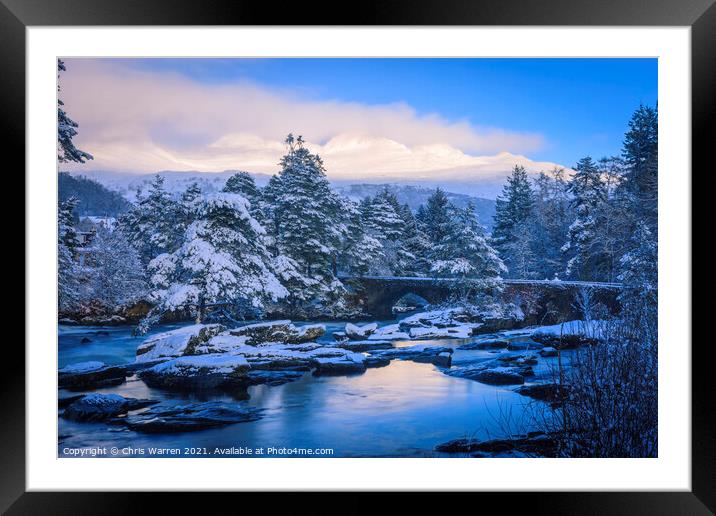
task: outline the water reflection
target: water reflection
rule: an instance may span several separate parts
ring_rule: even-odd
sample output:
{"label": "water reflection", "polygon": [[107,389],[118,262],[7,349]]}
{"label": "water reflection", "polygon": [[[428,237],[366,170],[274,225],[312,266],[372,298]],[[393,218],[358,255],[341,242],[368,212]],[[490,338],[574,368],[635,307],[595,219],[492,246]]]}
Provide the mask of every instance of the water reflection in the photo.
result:
{"label": "water reflection", "polygon": [[[500,434],[499,416],[510,411],[519,418],[529,400],[513,392],[511,387],[496,387],[445,375],[435,365],[395,360],[386,367],[371,369],[360,375],[337,377],[315,377],[307,373],[297,381],[279,386],[254,386],[250,388],[248,404],[264,410],[264,417],[258,421],[191,433],[160,435],[138,434],[119,426],[70,422],[59,419],[60,453],[64,447],[97,446],[139,447],[164,446],[223,448],[246,446],[253,447],[285,447],[334,448],[334,456],[352,457],[369,456],[434,456],[433,447],[440,442],[467,436],[486,438]],[[84,328],[60,333],[60,366],[87,360],[100,360],[106,363],[132,362],[136,346],[143,338],[132,337],[126,328],[109,329],[107,334],[95,334],[92,342],[80,344],[81,339],[89,333],[107,329]],[[130,397],[180,401],[235,401],[239,396],[226,392],[180,393],[149,388],[134,376],[126,384],[97,390],[102,393],[115,393]],[[497,354],[485,350],[459,351],[460,340],[419,341],[419,344],[456,347],[452,362],[459,365],[493,359]],[[328,330],[341,330],[344,324],[332,323]],[[396,345],[416,345],[415,341],[400,341]],[[154,331],[166,331],[166,326]]]}

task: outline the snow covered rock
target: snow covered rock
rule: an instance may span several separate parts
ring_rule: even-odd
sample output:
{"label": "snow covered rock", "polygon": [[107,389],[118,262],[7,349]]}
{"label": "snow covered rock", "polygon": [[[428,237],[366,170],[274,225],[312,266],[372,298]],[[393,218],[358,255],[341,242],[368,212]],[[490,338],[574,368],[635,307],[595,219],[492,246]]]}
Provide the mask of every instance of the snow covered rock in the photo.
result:
{"label": "snow covered rock", "polygon": [[372,323],[361,326],[356,325],[351,323],[347,323],[345,327],[345,334],[349,339],[356,340],[361,340],[365,339],[375,332],[378,327],[377,323]]}
{"label": "snow covered rock", "polygon": [[78,391],[79,390],[87,390],[116,385],[124,383],[128,374],[127,368],[123,366],[106,366],[102,363],[93,361],[68,365],[58,371],[58,386],[65,389]]}
{"label": "snow covered rock", "polygon": [[114,394],[104,394],[92,393],[81,397],[69,404],[61,416],[65,418],[76,421],[90,422],[97,421],[103,421],[125,413],[157,403],[157,401],[143,399],[127,398]]}
{"label": "snow covered rock", "polygon": [[523,384],[525,380],[525,375],[529,372],[526,368],[497,366],[492,368],[476,366],[478,367],[468,367],[447,371],[446,374],[456,377],[474,380],[483,383],[493,385],[508,385]]}
{"label": "snow covered rock", "polygon": [[314,360],[316,368],[313,374],[317,376],[328,375],[337,375],[361,373],[366,370],[365,360],[365,356],[359,353],[350,353],[337,357],[319,357]]}
{"label": "snow covered rock", "polygon": [[173,389],[181,389],[192,388],[207,389],[235,385],[242,385],[244,378],[250,367],[245,356],[223,353],[221,354],[209,354],[180,357],[163,362],[139,373],[140,378],[149,386]]}
{"label": "snow covered rock", "polygon": [[207,341],[200,344],[194,347],[194,354],[198,355],[203,354],[228,353],[236,353],[248,347],[246,343],[250,339],[246,336],[234,336],[226,333],[222,333],[211,338]]}
{"label": "snow covered rock", "polygon": [[412,328],[421,327],[432,327],[443,328],[451,326],[457,326],[461,324],[471,322],[471,318],[460,308],[452,308],[448,309],[444,309],[418,313],[408,317],[400,321],[399,326],[401,330],[407,332]]}
{"label": "snow covered rock", "polygon": [[412,339],[444,339],[448,338],[465,339],[472,337],[474,326],[470,324],[462,324],[464,325],[445,327],[441,328],[435,327],[418,327],[410,329],[409,334]]}
{"label": "snow covered rock", "polygon": [[368,338],[368,340],[410,340],[410,335],[406,332],[400,331],[400,324],[392,324],[376,329]]}
{"label": "snow covered rock", "polygon": [[252,345],[269,342],[292,343],[300,343],[312,341],[322,336],[325,332],[325,326],[321,325],[309,325],[299,328],[292,324],[290,320],[281,320],[252,324],[229,330],[228,333],[233,336],[242,337],[247,337],[246,343]]}
{"label": "snow covered rock", "polygon": [[325,326],[320,324],[315,324],[311,325],[306,325],[298,328],[298,333],[297,337],[288,341],[290,343],[298,343],[314,341],[318,339],[324,335],[326,330]]}
{"label": "snow covered rock", "polygon": [[136,353],[136,362],[145,362],[167,358],[173,358],[181,356],[194,354],[194,349],[226,329],[220,324],[212,324],[208,325],[200,324],[196,324],[151,336],[138,346]]}
{"label": "snow covered rock", "polygon": [[169,433],[194,431],[223,426],[230,424],[253,421],[261,419],[261,411],[241,404],[213,401],[209,402],[169,406],[159,405],[139,414],[127,416],[120,421],[131,430],[144,433]]}

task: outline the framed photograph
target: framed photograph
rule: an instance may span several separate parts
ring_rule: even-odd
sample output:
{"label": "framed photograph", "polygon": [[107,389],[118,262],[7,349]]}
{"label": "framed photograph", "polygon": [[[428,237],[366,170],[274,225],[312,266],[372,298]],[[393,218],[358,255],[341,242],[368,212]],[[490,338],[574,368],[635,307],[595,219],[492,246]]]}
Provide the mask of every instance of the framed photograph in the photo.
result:
{"label": "framed photograph", "polygon": [[26,346],[8,345],[3,434],[3,507],[9,514],[125,512],[138,491],[530,491],[514,503],[555,513],[710,514],[716,509],[713,409],[706,350],[692,344],[691,170],[705,167],[714,121],[716,7],[711,0],[595,6],[583,1],[363,5],[351,20],[328,14],[319,26],[305,6],[282,10],[230,4],[1,1],[7,155],[24,156],[26,203]]}

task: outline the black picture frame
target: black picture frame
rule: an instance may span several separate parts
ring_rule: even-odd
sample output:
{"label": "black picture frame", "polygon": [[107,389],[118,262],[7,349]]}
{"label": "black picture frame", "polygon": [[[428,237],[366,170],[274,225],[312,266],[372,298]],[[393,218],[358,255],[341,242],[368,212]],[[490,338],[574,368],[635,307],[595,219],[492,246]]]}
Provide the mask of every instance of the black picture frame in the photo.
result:
{"label": "black picture frame", "polygon": [[[3,119],[1,126],[4,155],[17,157],[16,169],[24,170],[25,96],[25,30],[28,26],[139,25],[459,25],[691,26],[692,41],[692,170],[713,170],[712,149],[716,135],[716,0],[512,0],[475,1],[457,0],[411,0],[362,2],[347,10],[341,3],[321,7],[302,4],[281,6],[278,2],[155,0],[0,0],[0,82]],[[556,514],[713,514],[716,510],[716,436],[710,343],[694,341],[692,356],[692,492],[527,493],[509,494],[509,510]],[[148,506],[147,493],[25,493],[25,357],[22,347],[12,344],[4,347],[5,360],[14,367],[3,367],[1,450],[0,509],[10,514],[127,514]],[[198,495],[163,494],[163,513],[188,510]],[[326,504],[326,511],[333,507],[371,509],[366,495],[353,495],[355,502],[344,500],[338,505]],[[282,502],[288,507],[317,507],[300,494]],[[229,502],[230,494],[212,494],[212,504]],[[505,496],[495,493],[481,493],[478,508],[490,498]],[[691,345],[691,336],[685,333],[682,347]],[[261,501],[243,499],[242,506]]]}

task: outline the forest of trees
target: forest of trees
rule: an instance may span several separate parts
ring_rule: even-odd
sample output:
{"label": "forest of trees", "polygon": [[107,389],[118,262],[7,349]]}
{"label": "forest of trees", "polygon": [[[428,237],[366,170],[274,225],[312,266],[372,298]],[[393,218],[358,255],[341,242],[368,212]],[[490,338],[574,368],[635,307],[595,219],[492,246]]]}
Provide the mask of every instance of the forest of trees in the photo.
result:
{"label": "forest of trees", "polygon": [[589,156],[578,161],[570,178],[561,168],[540,174],[531,182],[524,168],[515,167],[497,202],[492,242],[509,269],[509,277],[528,279],[573,279],[577,280],[617,282],[624,272],[621,260],[634,251],[638,232],[647,232],[655,237],[657,230],[657,110],[643,105],[634,114],[629,124],[622,155],[594,160]]}
{"label": "forest of trees", "polygon": [[[288,136],[280,170],[264,188],[258,188],[250,174],[240,172],[229,178],[222,192],[203,194],[198,185],[190,185],[180,199],[171,198],[159,175],[120,218],[114,231],[105,231],[92,241],[93,254],[103,265],[79,267],[72,258],[76,251],[71,220],[78,203],[72,196],[60,203],[60,310],[68,313],[89,302],[112,311],[119,305],[144,299],[155,305],[154,315],[187,307],[201,319],[204,307],[227,303],[234,316],[256,316],[277,303],[285,313],[339,316],[347,310],[341,274],[448,277],[468,279],[480,290],[499,289],[501,277],[621,282],[627,284],[626,291],[645,292],[647,282],[656,289],[656,276],[644,268],[643,261],[656,260],[657,209],[657,109],[642,105],[632,116],[621,156],[594,160],[588,156],[579,161],[571,174],[559,168],[530,178],[524,169],[516,165],[497,201],[493,232],[490,236],[476,218],[472,204],[456,207],[439,187],[426,202],[414,211],[386,189],[357,203],[332,190],[320,157],[309,152],[301,137]],[[126,286],[126,292],[101,288],[106,274],[115,274],[116,284]]]}

